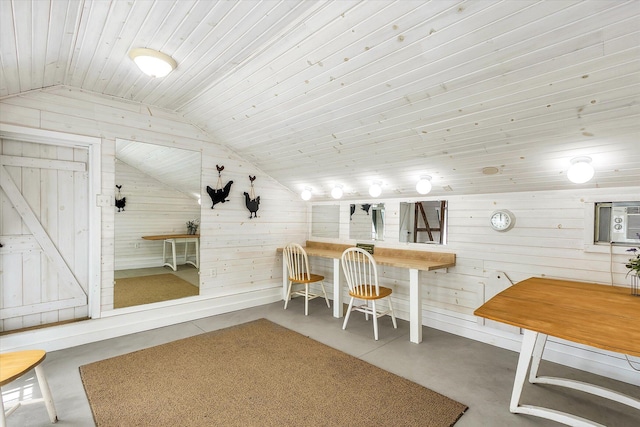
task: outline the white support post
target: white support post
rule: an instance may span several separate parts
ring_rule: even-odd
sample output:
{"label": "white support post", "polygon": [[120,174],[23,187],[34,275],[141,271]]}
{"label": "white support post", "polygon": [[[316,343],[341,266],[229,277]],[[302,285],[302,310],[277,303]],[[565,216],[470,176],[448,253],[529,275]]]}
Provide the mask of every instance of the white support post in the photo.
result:
{"label": "white support post", "polygon": [[342,288],[340,280],[340,260],[336,258],[333,261],[333,315],[335,318],[339,318],[343,317],[343,301]]}
{"label": "white support post", "polygon": [[410,315],[410,341],[414,343],[418,343],[422,342],[422,312],[421,308],[422,304],[422,293],[418,278],[419,271],[416,269],[409,269],[410,279],[409,307]]}

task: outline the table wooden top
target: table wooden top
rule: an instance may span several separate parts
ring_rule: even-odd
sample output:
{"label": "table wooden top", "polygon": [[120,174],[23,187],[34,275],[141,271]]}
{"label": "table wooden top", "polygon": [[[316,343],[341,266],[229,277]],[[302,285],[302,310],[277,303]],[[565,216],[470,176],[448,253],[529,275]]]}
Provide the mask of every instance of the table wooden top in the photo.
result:
{"label": "table wooden top", "polygon": [[[422,251],[385,248],[381,248],[375,247],[373,256],[377,264],[425,271],[429,271],[444,268],[455,266],[455,254],[451,253]],[[307,241],[304,249],[308,256],[316,256],[335,259],[340,259],[345,249],[354,245],[328,243]],[[279,247],[278,252],[282,252],[283,249]]]}
{"label": "table wooden top", "polygon": [[640,297],[632,296],[627,288],[588,283],[533,277],[520,282],[499,293],[476,310],[474,315],[578,343],[633,356],[640,357]]}
{"label": "table wooden top", "polygon": [[193,238],[198,238],[201,236],[198,234],[170,234],[166,235],[160,235],[146,236],[142,236],[142,239],[149,240],[165,240],[172,239]]}
{"label": "table wooden top", "polygon": [[45,359],[47,353],[43,350],[27,350],[0,354],[0,386],[3,386],[13,381],[38,365]]}

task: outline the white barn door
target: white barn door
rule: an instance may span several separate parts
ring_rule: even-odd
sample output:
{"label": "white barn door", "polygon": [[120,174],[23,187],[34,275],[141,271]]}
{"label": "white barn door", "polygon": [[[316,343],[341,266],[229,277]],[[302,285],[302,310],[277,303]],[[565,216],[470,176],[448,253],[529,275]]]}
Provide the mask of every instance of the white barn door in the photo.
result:
{"label": "white barn door", "polygon": [[87,170],[88,158],[88,148],[35,143],[8,139],[0,139],[0,254],[0,331],[8,331],[58,322],[86,318],[89,314],[87,302],[89,275],[89,182]]}

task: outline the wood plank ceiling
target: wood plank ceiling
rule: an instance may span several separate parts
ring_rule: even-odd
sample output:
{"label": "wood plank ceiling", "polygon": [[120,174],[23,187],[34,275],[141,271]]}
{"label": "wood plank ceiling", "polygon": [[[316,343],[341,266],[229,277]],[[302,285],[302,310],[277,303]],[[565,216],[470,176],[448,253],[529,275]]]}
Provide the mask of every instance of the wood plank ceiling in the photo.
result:
{"label": "wood plank ceiling", "polygon": [[[315,199],[328,198],[333,184],[342,184],[348,198],[368,198],[367,189],[374,180],[382,183],[384,197],[414,197],[417,178],[423,174],[433,176],[432,196],[573,188],[565,176],[571,157],[589,155],[597,172],[593,180],[581,187],[640,186],[640,1],[534,1],[522,0],[492,1],[427,0],[371,1],[341,0],[225,1],[201,0],[122,1],[0,0],[0,95],[3,99],[36,89],[66,86],[134,101],[170,110],[209,133],[212,140],[226,145],[296,193],[311,186]],[[163,79],[149,79],[136,68],[126,53],[135,46],[157,49],[175,58],[179,67]],[[497,168],[496,175],[482,174],[485,167]]]}

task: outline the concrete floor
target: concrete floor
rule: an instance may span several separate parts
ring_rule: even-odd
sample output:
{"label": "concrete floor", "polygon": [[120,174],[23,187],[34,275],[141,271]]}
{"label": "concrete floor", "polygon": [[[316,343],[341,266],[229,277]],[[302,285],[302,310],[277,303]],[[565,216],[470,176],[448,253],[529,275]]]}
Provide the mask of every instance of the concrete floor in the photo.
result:
{"label": "concrete floor", "polygon": [[[353,313],[346,331],[341,330],[342,319],[336,319],[320,298],[310,302],[310,316],[304,317],[304,301],[296,297],[285,311],[281,302],[207,318],[49,353],[43,365],[49,381],[59,418],[58,426],[90,426],[95,425],[79,374],[79,366],[92,362],[260,318],[265,318],[432,389],[469,406],[468,410],[457,423],[455,427],[540,426],[557,426],[557,423],[532,416],[511,414],[508,408],[518,354],[489,345],[425,327],[421,344],[409,343],[409,323],[398,320],[398,330],[393,329],[390,318],[380,318],[380,339],[377,343],[373,338],[372,326],[361,313]],[[525,384],[522,403],[547,407],[572,413],[611,427],[625,427],[640,426],[640,412],[627,406],[572,390],[550,386]],[[558,376],[595,383],[640,399],[640,387],[612,380],[548,362],[543,362],[539,374]],[[20,408],[7,419],[8,426],[50,426],[43,403]],[[17,395],[39,394],[33,373],[29,374],[2,388],[6,408]],[[380,392],[385,392],[383,384]]]}

